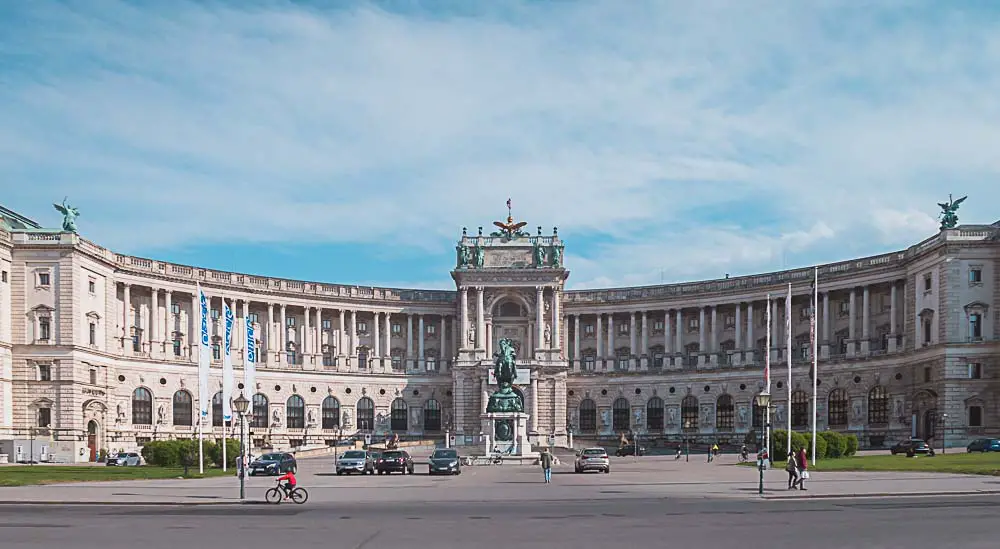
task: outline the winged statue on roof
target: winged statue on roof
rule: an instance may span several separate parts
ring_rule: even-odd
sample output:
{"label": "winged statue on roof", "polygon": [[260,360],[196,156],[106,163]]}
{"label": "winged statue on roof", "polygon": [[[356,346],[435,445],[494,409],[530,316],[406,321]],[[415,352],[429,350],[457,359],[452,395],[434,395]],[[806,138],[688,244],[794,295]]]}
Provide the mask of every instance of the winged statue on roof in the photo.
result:
{"label": "winged statue on roof", "polygon": [[948,229],[952,229],[956,227],[958,223],[958,217],[957,212],[960,205],[969,197],[965,196],[956,200],[953,199],[951,194],[949,194],[949,201],[945,203],[938,203],[942,210],[940,217],[941,224],[940,227],[941,230]]}

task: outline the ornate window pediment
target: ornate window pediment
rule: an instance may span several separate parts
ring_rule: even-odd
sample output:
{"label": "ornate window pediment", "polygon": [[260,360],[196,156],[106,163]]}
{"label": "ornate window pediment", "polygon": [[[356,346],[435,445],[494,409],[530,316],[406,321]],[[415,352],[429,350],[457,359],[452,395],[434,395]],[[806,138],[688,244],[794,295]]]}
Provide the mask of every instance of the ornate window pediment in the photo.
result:
{"label": "ornate window pediment", "polygon": [[98,322],[100,321],[101,317],[96,311],[91,311],[85,314],[87,319],[93,322]]}
{"label": "ornate window pediment", "polygon": [[979,311],[986,312],[989,308],[989,304],[982,302],[977,300],[965,305],[964,308],[967,313],[975,312]]}
{"label": "ornate window pediment", "polygon": [[923,318],[930,317],[931,317],[935,314],[934,310],[930,308],[923,308],[918,315],[919,316]]}
{"label": "ornate window pediment", "polygon": [[29,310],[29,315],[34,318],[45,317],[51,316],[55,309],[44,304],[40,304]]}

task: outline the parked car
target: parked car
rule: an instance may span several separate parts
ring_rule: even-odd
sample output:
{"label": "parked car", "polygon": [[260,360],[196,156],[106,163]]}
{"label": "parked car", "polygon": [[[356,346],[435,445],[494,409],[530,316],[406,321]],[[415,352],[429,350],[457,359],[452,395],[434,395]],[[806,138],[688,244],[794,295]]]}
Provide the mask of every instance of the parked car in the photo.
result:
{"label": "parked car", "polygon": [[607,452],[604,447],[585,448],[578,453],[575,462],[575,473],[581,473],[592,470],[600,471],[606,474],[610,472],[610,460]]}
{"label": "parked car", "polygon": [[903,454],[912,457],[918,454],[924,454],[930,456],[934,456],[934,451],[923,439],[910,439],[908,440],[900,441],[889,450],[892,455]]}
{"label": "parked car", "polygon": [[367,474],[375,474],[375,462],[373,456],[373,452],[362,450],[347,450],[337,460],[335,466],[337,475],[354,473]]}
{"label": "parked car", "polygon": [[135,452],[122,452],[108,457],[106,464],[108,466],[139,466],[143,464],[141,455]]}
{"label": "parked car", "polygon": [[293,454],[289,453],[284,453],[276,452],[263,454],[252,462],[249,467],[249,475],[254,476],[260,474],[264,475],[277,476],[290,471],[294,473],[297,471],[297,463]]}
{"label": "parked car", "polygon": [[446,474],[461,474],[461,461],[457,450],[453,449],[436,449],[429,458],[428,474],[432,475],[441,473]]}
{"label": "parked car", "polygon": [[641,446],[637,447],[635,443],[630,443],[626,445],[621,447],[616,450],[616,456],[621,457],[634,455],[643,456],[646,452],[646,448]]}
{"label": "parked car", "polygon": [[388,474],[394,472],[400,472],[404,474],[413,474],[414,470],[414,466],[412,458],[406,451],[400,450],[383,451],[376,464],[376,469],[379,474]]}
{"label": "parked car", "polygon": [[971,442],[967,447],[967,452],[1000,452],[1000,439],[995,439],[984,438],[980,439],[977,439]]}

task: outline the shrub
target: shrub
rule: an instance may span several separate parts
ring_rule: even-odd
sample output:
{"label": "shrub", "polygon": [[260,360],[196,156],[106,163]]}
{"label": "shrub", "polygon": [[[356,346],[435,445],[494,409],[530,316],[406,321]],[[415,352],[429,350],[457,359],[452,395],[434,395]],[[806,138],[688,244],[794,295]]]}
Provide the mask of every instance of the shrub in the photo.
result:
{"label": "shrub", "polygon": [[858,449],[858,441],[856,435],[852,433],[849,433],[840,435],[845,439],[846,443],[846,447],[845,451],[843,455],[847,457],[855,455]]}
{"label": "shrub", "polygon": [[826,458],[839,458],[844,456],[847,449],[847,437],[836,432],[832,431],[825,431],[818,434],[827,442]]}
{"label": "shrub", "polygon": [[[216,466],[221,468],[222,462],[222,446],[221,441],[212,441],[210,450],[207,445],[205,451],[206,459]],[[226,439],[226,456],[227,466],[231,467],[235,467],[239,454],[240,446],[238,439]]]}
{"label": "shrub", "polygon": [[[822,436],[822,433],[817,433],[816,442],[816,458],[817,460],[826,458],[828,454],[828,441]],[[812,434],[811,432],[804,435],[806,439],[806,447],[807,455],[812,456]]]}
{"label": "shrub", "polygon": [[[789,452],[787,445],[787,440],[788,436],[786,430],[778,429],[771,432],[771,459],[774,461],[782,461],[786,460]],[[802,448],[808,448],[806,437],[802,433],[793,432],[791,438],[792,446],[791,450],[796,451]]]}
{"label": "shrub", "polygon": [[[143,446],[141,453],[147,464],[162,467],[177,467],[194,465],[198,463],[198,439],[182,439],[178,440],[150,441]],[[214,442],[206,440],[203,448],[206,461],[212,463],[213,452],[219,452]]]}

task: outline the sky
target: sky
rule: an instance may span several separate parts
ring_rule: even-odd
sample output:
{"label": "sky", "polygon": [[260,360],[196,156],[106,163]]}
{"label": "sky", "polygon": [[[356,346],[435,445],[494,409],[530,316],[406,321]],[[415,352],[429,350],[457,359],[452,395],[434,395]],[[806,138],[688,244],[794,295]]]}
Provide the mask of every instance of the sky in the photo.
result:
{"label": "sky", "polygon": [[555,225],[566,244],[567,287],[578,289],[711,279],[826,263],[905,248],[937,232],[938,202],[969,195],[958,214],[963,223],[994,223],[1000,216],[1000,4],[986,1],[885,0],[749,1],[628,0],[303,2],[248,0],[225,2],[83,0],[0,3],[0,203],[51,227],[62,219],[51,204],[65,198],[82,211],[77,223],[82,236],[118,252],[224,270],[323,282],[400,287],[451,288],[457,237],[506,217],[506,199],[512,199],[514,217],[549,233]]}

